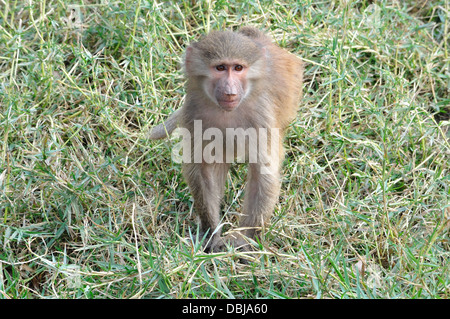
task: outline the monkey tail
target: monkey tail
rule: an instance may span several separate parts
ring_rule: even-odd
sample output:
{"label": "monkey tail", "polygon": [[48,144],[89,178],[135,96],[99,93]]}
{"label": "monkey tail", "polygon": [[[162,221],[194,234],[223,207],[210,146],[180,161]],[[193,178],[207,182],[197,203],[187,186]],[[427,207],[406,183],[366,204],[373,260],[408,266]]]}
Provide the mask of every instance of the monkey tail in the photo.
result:
{"label": "monkey tail", "polygon": [[180,109],[170,115],[169,117],[164,123],[152,128],[149,135],[149,138],[153,140],[165,138],[170,136],[170,135],[177,126],[179,122],[179,119],[181,115],[180,113]]}

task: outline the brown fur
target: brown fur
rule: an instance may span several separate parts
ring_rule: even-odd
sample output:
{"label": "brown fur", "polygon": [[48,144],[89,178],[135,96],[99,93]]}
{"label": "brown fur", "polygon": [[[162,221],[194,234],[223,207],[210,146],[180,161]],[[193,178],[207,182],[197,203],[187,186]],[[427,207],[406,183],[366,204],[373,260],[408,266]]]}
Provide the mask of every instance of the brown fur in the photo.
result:
{"label": "brown fur", "polygon": [[[193,133],[193,120],[202,120],[203,131],[210,127],[222,129],[225,137],[225,128],[280,128],[279,158],[270,158],[270,162],[275,163],[269,174],[261,174],[261,163],[249,163],[248,179],[239,231],[234,232],[225,239],[220,236],[220,206],[224,191],[229,164],[208,163],[199,163],[183,164],[183,173],[194,199],[195,209],[200,219],[203,232],[209,231],[210,239],[207,247],[213,250],[221,250],[226,242],[239,246],[246,245],[245,237],[253,238],[269,218],[278,199],[280,187],[280,165],[284,155],[281,142],[286,128],[295,117],[301,95],[303,67],[300,59],[275,45],[264,33],[252,27],[244,27],[237,32],[225,31],[212,32],[199,42],[192,44],[187,50],[185,65],[186,81],[186,100],[184,106],[166,122],[167,134],[173,129],[173,122]],[[210,85],[214,66],[223,63],[244,65],[248,71],[238,80],[247,87],[237,108],[227,111],[219,107],[215,101],[205,93],[205,85]],[[152,130],[153,138],[161,138],[166,136],[166,129],[161,125]]]}

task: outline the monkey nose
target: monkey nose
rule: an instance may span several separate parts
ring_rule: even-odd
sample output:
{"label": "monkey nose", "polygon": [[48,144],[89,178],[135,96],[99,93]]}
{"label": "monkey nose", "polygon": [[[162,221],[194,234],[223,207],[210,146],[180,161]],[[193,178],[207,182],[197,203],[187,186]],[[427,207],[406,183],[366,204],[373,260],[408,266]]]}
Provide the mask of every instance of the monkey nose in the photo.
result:
{"label": "monkey nose", "polygon": [[232,87],[229,87],[225,88],[225,89],[223,93],[228,96],[233,96],[237,95],[237,91],[233,88]]}
{"label": "monkey nose", "polygon": [[226,86],[224,90],[224,94],[227,96],[233,97],[237,95],[237,91],[236,88],[230,85]]}

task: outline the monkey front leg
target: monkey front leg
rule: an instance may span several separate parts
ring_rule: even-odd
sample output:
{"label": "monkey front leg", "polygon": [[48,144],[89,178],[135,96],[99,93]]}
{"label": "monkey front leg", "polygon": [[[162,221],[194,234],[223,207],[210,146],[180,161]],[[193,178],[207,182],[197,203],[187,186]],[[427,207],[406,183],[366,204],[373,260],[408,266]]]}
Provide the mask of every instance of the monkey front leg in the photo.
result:
{"label": "monkey front leg", "polygon": [[268,221],[278,199],[280,188],[280,178],[279,167],[276,162],[273,166],[261,168],[262,164],[249,164],[248,181],[245,191],[243,213],[241,217],[239,229],[231,233],[224,238],[220,238],[215,244],[212,250],[217,251],[224,249],[225,244],[230,244],[237,248],[249,251],[250,247],[247,238],[254,238],[260,231],[264,224]]}
{"label": "monkey front leg", "polygon": [[201,237],[208,231],[207,250],[214,246],[220,239],[220,205],[224,194],[224,190],[229,164],[220,164],[216,163],[210,164],[204,163],[196,163],[184,164],[183,168],[183,172],[194,200],[194,208],[196,213],[200,220],[200,225]]}
{"label": "monkey front leg", "polygon": [[[279,196],[280,188],[280,179],[279,166],[275,162],[270,166],[262,167],[262,164],[249,164],[249,172],[248,183],[245,192],[243,211],[240,223],[240,234],[253,239],[260,231],[263,226],[269,220]],[[238,236],[236,243],[239,245],[244,245],[248,243],[242,236]]]}

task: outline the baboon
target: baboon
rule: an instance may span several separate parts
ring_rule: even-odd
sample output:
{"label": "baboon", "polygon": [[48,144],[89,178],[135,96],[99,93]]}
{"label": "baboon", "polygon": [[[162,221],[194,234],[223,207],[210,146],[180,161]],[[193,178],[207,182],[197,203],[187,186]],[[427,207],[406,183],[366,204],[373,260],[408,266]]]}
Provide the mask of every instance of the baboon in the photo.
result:
{"label": "baboon", "polygon": [[[209,252],[223,250],[226,243],[249,250],[248,238],[254,238],[269,219],[279,196],[280,188],[280,165],[284,157],[282,142],[286,128],[295,117],[301,97],[303,74],[302,60],[274,44],[268,36],[258,29],[251,27],[243,27],[238,32],[226,31],[213,31],[198,42],[192,43],[186,50],[184,69],[186,77],[186,96],[184,105],[170,116],[166,122],[153,128],[150,133],[151,140],[167,137],[177,126],[190,132],[190,145],[192,149],[190,160],[183,162],[182,171],[194,200],[194,208],[200,220],[202,233],[208,238],[206,248]],[[194,135],[195,127],[200,122],[202,134],[213,128],[220,131],[216,136],[226,152],[230,155],[229,141],[244,141],[245,147],[244,157],[248,164],[248,176],[239,228],[225,237],[221,237],[220,220],[220,207],[224,192],[228,170],[231,162],[229,156],[222,155],[223,151],[215,147],[215,159],[212,163],[205,158],[195,159],[193,153],[206,150],[207,144],[203,134]],[[267,130],[266,138],[253,134],[251,140],[248,132],[252,130]],[[234,145],[231,150],[232,158],[236,157],[238,145]],[[257,160],[247,160],[254,154]]]}

